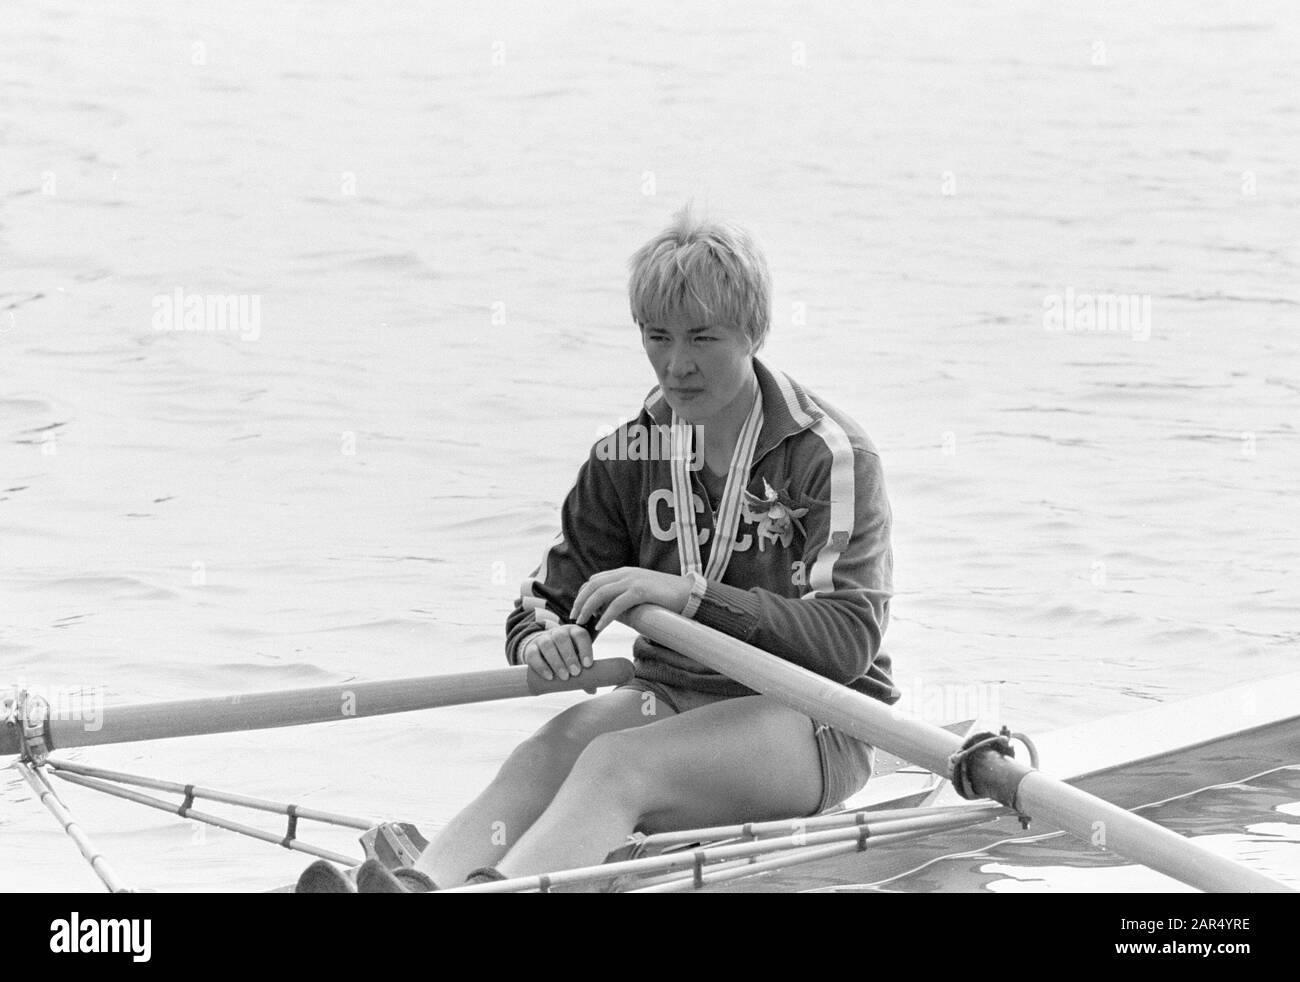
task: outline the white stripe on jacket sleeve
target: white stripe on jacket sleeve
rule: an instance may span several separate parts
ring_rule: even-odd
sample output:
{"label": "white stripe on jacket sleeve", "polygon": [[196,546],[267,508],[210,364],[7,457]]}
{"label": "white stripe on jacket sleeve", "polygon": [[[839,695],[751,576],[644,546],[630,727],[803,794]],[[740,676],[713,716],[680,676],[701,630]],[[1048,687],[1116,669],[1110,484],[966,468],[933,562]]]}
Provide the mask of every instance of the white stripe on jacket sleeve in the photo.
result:
{"label": "white stripe on jacket sleeve", "polygon": [[854,450],[843,428],[828,415],[824,415],[811,428],[822,440],[831,454],[829,526],[827,540],[817,554],[809,576],[810,591],[801,599],[810,599],[820,592],[834,591],[834,566],[847,548],[854,528],[856,501]]}

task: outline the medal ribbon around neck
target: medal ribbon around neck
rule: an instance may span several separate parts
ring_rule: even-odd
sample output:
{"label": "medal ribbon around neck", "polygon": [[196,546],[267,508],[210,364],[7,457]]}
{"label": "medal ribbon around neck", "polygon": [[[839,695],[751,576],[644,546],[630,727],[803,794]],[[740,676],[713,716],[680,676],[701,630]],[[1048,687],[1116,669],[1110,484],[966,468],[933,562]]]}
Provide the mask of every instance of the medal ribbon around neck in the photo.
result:
{"label": "medal ribbon around neck", "polygon": [[689,467],[694,431],[694,427],[673,413],[671,434],[671,471],[681,573],[702,572],[707,580],[720,582],[729,562],[735,543],[742,510],[742,499],[764,418],[761,389],[756,391],[754,403],[738,437],[729,468],[722,498],[714,523],[712,548],[707,569],[701,570],[702,563]]}

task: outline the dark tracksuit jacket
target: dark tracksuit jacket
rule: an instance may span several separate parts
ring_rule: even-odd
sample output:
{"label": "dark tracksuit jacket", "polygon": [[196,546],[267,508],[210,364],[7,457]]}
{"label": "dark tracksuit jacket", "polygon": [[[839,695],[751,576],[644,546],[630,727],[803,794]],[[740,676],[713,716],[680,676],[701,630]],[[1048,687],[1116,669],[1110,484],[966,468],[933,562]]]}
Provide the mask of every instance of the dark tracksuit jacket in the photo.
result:
{"label": "dark tracksuit jacket", "polygon": [[[900,694],[891,681],[889,656],[882,651],[892,589],[891,515],[878,454],[861,427],[783,374],[754,359],[763,401],[764,419],[746,488],[764,498],[764,481],[795,509],[808,508],[787,546],[766,536],[761,547],[756,524],[742,516],[735,547],[721,583],[710,581],[694,620],[887,703],[897,702]],[[680,575],[669,454],[656,459],[631,459],[632,433],[670,425],[672,412],[657,386],[636,418],[593,447],[562,507],[561,531],[523,587],[507,620],[506,658],[514,665],[527,636],[557,623],[571,623],[571,605],[584,581],[598,572],[630,565]],[[721,695],[748,695],[752,691],[681,654],[638,635],[633,652],[638,677]],[[698,471],[691,471],[702,562],[708,562],[715,518]]]}

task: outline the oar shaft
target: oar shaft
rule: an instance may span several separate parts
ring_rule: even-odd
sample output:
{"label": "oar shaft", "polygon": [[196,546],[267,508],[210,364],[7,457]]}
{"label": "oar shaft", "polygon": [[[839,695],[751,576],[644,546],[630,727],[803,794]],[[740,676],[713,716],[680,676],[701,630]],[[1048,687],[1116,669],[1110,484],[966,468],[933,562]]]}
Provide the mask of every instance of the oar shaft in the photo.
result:
{"label": "oar shaft", "polygon": [[[50,750],[56,749],[279,727],[405,712],[478,702],[619,685],[631,678],[632,666],[625,658],[602,659],[573,679],[547,682],[524,666],[457,674],[376,681],[303,689],[107,707],[93,730],[86,720],[51,719],[46,722],[46,742]],[[21,753],[16,726],[0,726],[0,755]]]}
{"label": "oar shaft", "polygon": [[[963,741],[950,731],[894,711],[883,703],[748,644],[655,605],[643,604],[627,612],[620,620],[656,643],[677,651],[750,688],[767,695],[819,721],[946,777],[948,758]],[[887,741],[876,739],[887,732]]]}
{"label": "oar shaft", "polygon": [[[961,747],[962,740],[944,729],[896,713],[882,703],[783,660],[760,649],[654,605],[640,605],[620,618],[639,633],[816,719],[946,777],[949,757]],[[975,766],[975,786],[979,792],[1096,845],[1208,892],[1293,892],[1288,886],[1209,851],[1195,842],[1032,769],[1016,760],[988,753],[986,766]]]}
{"label": "oar shaft", "polygon": [[1195,842],[1124,809],[1035,771],[1022,777],[1017,792],[1017,802],[1024,812],[1049,825],[1067,830],[1083,841],[1121,855],[1205,892],[1293,892],[1290,887],[1227,858],[1211,852]]}

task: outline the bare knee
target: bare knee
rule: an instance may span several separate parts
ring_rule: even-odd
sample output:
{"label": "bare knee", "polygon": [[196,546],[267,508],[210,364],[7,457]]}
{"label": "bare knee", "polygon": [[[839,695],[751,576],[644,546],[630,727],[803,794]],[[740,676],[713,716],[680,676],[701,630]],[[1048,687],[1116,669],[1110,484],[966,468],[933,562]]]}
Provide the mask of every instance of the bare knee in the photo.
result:
{"label": "bare knee", "polygon": [[572,768],[566,788],[571,787],[588,801],[605,803],[635,813],[638,820],[653,808],[664,785],[664,777],[644,750],[643,734],[633,731],[617,731],[599,735],[589,742]]}
{"label": "bare knee", "polygon": [[506,777],[515,782],[540,780],[558,785],[570,771],[575,763],[591,741],[593,735],[590,729],[571,719],[562,713],[548,722],[514,749],[501,768],[498,779]]}

